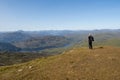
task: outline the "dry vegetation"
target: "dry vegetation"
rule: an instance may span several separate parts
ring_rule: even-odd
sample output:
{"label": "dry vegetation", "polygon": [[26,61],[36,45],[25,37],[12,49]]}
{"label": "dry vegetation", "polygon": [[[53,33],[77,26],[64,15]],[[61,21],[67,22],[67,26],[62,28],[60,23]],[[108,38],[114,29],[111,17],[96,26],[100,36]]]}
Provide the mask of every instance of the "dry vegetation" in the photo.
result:
{"label": "dry vegetation", "polygon": [[51,56],[46,58],[38,59],[25,63],[17,65],[8,66],[0,67],[0,80],[120,80],[120,48],[118,47],[107,47],[103,46],[105,47],[95,47],[94,50],[89,50],[89,49],[85,47],[81,48],[74,48],[62,54],[54,56]]}

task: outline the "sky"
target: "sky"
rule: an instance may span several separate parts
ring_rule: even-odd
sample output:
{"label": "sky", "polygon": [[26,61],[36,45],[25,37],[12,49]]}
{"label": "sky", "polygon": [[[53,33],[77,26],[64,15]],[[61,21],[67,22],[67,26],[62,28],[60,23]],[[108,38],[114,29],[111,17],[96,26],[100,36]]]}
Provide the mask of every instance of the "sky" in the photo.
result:
{"label": "sky", "polygon": [[49,30],[85,30],[104,29],[120,29],[120,0],[0,0],[0,31],[12,31],[21,30],[30,31]]}

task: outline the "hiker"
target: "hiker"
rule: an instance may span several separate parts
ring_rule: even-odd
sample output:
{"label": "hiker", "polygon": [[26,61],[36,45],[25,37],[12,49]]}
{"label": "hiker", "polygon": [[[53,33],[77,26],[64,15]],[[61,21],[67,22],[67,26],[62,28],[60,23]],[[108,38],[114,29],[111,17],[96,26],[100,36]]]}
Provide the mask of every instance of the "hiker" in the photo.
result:
{"label": "hiker", "polygon": [[93,49],[92,42],[94,41],[94,37],[89,33],[88,39],[89,49]]}

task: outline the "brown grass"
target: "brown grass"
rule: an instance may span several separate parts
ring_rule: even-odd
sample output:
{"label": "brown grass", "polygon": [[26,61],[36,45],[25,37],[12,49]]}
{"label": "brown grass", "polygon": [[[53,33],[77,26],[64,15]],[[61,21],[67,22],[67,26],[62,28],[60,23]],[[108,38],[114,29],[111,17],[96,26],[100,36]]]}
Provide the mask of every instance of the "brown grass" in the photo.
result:
{"label": "brown grass", "polygon": [[103,46],[105,47],[96,47],[92,50],[89,50],[89,49],[85,47],[81,48],[76,48],[72,49],[69,51],[62,54],[56,56],[52,56],[47,58],[38,59],[22,64],[10,66],[2,67],[0,67],[0,80],[120,80],[120,48],[116,47],[107,47]]}

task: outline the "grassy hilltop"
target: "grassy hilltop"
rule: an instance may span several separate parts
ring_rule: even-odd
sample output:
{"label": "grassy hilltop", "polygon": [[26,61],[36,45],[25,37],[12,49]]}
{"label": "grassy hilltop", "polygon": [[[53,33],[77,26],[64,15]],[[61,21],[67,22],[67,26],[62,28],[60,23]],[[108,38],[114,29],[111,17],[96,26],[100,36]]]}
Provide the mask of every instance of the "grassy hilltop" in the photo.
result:
{"label": "grassy hilltop", "polygon": [[83,48],[75,47],[74,48],[59,55],[53,56],[48,57],[34,60],[26,63],[9,66],[6,66],[0,67],[0,80],[120,80],[120,48],[118,47],[112,47],[108,46],[98,47],[97,46],[93,49],[95,50],[89,50],[88,48],[84,47]]}

